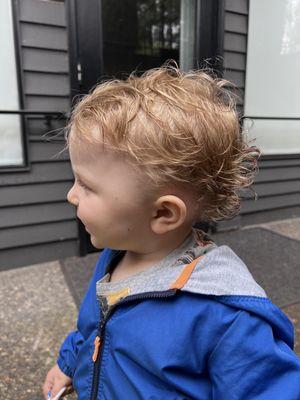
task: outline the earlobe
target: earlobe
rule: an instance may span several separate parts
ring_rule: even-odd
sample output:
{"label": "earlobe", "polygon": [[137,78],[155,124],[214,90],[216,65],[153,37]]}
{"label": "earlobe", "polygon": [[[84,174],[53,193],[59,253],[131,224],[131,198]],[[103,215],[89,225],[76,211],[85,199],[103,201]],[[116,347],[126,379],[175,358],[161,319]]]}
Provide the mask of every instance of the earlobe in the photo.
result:
{"label": "earlobe", "polygon": [[172,195],[166,195],[159,198],[155,203],[155,209],[151,221],[151,227],[154,233],[159,234],[163,234],[176,229],[182,225],[186,219],[187,212],[187,208],[185,203],[179,197]]}

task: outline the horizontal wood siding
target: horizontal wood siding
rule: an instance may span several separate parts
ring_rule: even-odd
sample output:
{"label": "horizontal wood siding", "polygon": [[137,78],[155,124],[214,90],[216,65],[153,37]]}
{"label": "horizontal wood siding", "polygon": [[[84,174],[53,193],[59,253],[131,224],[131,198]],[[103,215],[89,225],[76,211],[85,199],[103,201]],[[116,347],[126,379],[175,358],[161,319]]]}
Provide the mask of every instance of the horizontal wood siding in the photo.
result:
{"label": "horizontal wood siding", "polygon": [[224,31],[224,53],[223,55],[224,59],[223,63],[224,69],[224,77],[228,80],[236,85],[235,94],[238,95],[237,104],[237,110],[241,113],[243,109],[244,100],[245,82],[246,58],[246,36],[239,35],[238,33],[231,33]]}
{"label": "horizontal wood siding", "polygon": [[[246,198],[242,200],[240,215],[228,221],[222,221],[217,224],[217,230],[224,230],[246,225],[270,221],[277,219],[291,218],[295,216],[300,216],[300,157],[291,158],[283,156],[276,159],[265,159],[263,156],[259,161],[259,172],[252,187],[257,194],[256,202],[250,192],[242,193]],[[240,98],[238,102],[238,112],[243,113],[246,67],[247,45],[248,9],[248,0],[225,0],[225,6],[224,59],[224,77],[237,85]]]}
{"label": "horizontal wood siding", "polygon": [[259,198],[278,195],[299,193],[300,191],[300,180],[291,180],[287,181],[283,180],[285,181],[279,181],[265,182],[260,184],[256,182],[253,186],[253,188],[257,194]]}
{"label": "horizontal wood siding", "polygon": [[31,163],[31,172],[16,172],[12,174],[10,173],[0,173],[0,186],[6,186],[23,185],[33,183],[37,183],[54,182],[59,180],[63,180],[68,181],[72,179],[72,172],[71,167],[69,162],[63,163],[52,161],[45,160],[45,162],[37,163]]}
{"label": "horizontal wood siding", "polygon": [[17,246],[14,248],[8,249],[4,249],[0,251],[0,270],[4,270],[18,267],[30,265],[34,263],[39,263],[47,261],[56,260],[77,254],[79,245],[78,240],[72,240],[65,240],[62,242],[57,242],[33,245],[25,247],[21,247]]}
{"label": "horizontal wood siding", "polygon": [[[291,159],[285,159],[282,155],[282,159],[274,160],[262,160],[259,164],[259,172],[255,181],[252,187],[258,195],[257,201],[247,199],[243,201],[242,206],[241,215],[253,214],[253,223],[255,223],[256,214],[271,210],[277,210],[279,220],[282,212],[285,208],[287,214],[289,208],[293,216],[294,214],[294,207],[300,206],[300,154],[299,158]],[[263,216],[258,216],[259,220],[263,220]],[[245,222],[249,220],[245,218]],[[242,223],[244,222],[242,217]]]}
{"label": "horizontal wood siding", "polygon": [[[73,182],[73,176],[67,152],[61,153],[65,145],[60,128],[65,125],[65,120],[59,118],[49,124],[44,117],[32,116],[27,118],[26,132],[28,137],[30,172],[0,173],[0,269],[11,268],[71,256],[79,254],[78,231],[75,208],[67,203],[66,196]],[[37,0],[18,0],[18,18],[21,53],[21,62],[24,102],[24,108],[30,110],[68,112],[70,106],[70,96],[68,46],[65,7],[63,2]]]}
{"label": "horizontal wood siding", "polygon": [[35,71],[38,69],[39,72],[60,73],[69,74],[68,58],[68,52],[59,52],[55,50],[41,49],[23,47],[23,69],[26,71]]}
{"label": "horizontal wood siding", "polygon": [[15,247],[13,244],[16,242],[18,243],[18,247],[24,247],[31,246],[33,242],[35,245],[47,243],[51,242],[62,242],[68,240],[77,240],[77,225],[75,220],[71,220],[69,221],[55,222],[49,223],[51,222],[38,225],[28,225],[22,226],[17,230],[13,228],[9,228],[5,230],[5,235],[3,231],[0,231],[0,238],[2,249],[11,249]]}
{"label": "horizontal wood siding", "polygon": [[69,98],[69,85],[68,74],[49,73],[45,72],[33,71],[24,71],[23,78],[24,79],[25,95],[34,95],[46,97],[51,96]]}
{"label": "horizontal wood siding", "polygon": [[237,103],[239,112],[241,112],[243,108],[245,83],[246,58],[247,44],[248,11],[247,0],[226,0],[225,3],[224,39],[224,77],[235,84],[237,86],[239,98]]}
{"label": "horizontal wood siding", "polygon": [[[70,104],[70,99],[58,96],[41,96],[29,94],[27,92],[26,99],[27,109],[31,110],[40,111],[45,111],[47,110],[52,112],[54,111],[58,111],[62,112],[67,110]],[[40,119],[40,125],[42,129],[46,119]],[[36,133],[32,130],[32,134]],[[29,124],[29,130],[31,127]],[[62,123],[60,127],[64,124]],[[37,116],[35,119],[37,120]],[[30,122],[30,117],[29,120]]]}
{"label": "horizontal wood siding", "polygon": [[65,181],[60,182],[55,180],[54,182],[41,184],[41,183],[28,184],[16,186],[14,185],[10,187],[0,187],[0,207],[8,207],[17,206],[38,204],[42,204],[46,202],[59,202],[63,201],[66,197],[68,190],[68,183]]}
{"label": "horizontal wood siding", "polygon": [[[50,26],[52,25],[47,26],[25,22],[20,21],[21,39],[21,43],[22,47],[28,48],[41,49],[51,49],[56,51],[67,52],[67,46],[66,29],[62,27]],[[24,0],[25,5],[27,0]],[[49,4],[45,2],[45,5]]]}
{"label": "horizontal wood siding", "polygon": [[[20,227],[24,225],[39,224],[58,221],[66,221],[74,218],[76,214],[74,213],[74,209],[68,203],[63,200],[59,202],[50,202],[42,204],[38,204],[17,206],[12,207],[8,210],[5,208],[1,208],[0,212],[1,224],[1,229],[13,227]],[[1,242],[1,246],[4,244]]]}

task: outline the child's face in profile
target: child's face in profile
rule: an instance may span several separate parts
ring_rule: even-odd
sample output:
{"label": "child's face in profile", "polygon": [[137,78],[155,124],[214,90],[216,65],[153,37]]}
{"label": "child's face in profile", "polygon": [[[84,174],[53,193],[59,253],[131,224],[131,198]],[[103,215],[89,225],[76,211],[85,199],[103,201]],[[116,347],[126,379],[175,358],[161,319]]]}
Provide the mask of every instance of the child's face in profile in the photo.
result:
{"label": "child's face in profile", "polygon": [[130,250],[134,251],[149,234],[150,227],[151,207],[153,203],[147,195],[147,180],[142,181],[140,176],[125,160],[123,156],[106,151],[99,151],[96,155],[95,151],[80,150],[80,147],[70,144],[70,157],[75,179],[74,185],[68,193],[67,198],[70,203],[76,206],[78,216],[91,236],[91,243],[98,249],[107,247],[115,249]]}

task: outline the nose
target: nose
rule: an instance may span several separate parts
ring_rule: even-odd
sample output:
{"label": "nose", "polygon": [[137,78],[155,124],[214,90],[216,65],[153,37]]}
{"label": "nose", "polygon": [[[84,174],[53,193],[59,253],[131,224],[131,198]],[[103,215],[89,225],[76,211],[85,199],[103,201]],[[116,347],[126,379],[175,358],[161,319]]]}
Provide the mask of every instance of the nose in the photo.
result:
{"label": "nose", "polygon": [[67,197],[67,201],[75,206],[79,205],[78,204],[78,198],[75,191],[75,184],[73,184],[73,185],[69,191],[68,190]]}

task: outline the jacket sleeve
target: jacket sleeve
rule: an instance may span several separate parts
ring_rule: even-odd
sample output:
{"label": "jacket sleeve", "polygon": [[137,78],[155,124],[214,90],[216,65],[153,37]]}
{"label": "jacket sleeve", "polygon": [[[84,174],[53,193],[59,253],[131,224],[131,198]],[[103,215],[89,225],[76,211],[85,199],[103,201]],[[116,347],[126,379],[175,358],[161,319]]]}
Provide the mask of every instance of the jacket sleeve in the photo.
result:
{"label": "jacket sleeve", "polygon": [[100,319],[99,308],[97,304],[96,289],[96,282],[100,279],[103,274],[103,270],[106,264],[111,249],[104,249],[101,254],[98,260],[91,280],[87,291],[80,307],[77,323],[77,329],[69,333],[61,346],[58,358],[57,363],[62,372],[71,378],[73,377],[77,363],[77,356],[81,346],[88,337],[92,330]]}
{"label": "jacket sleeve", "polygon": [[246,311],[238,311],[237,316],[231,325],[223,334],[211,354],[209,360],[209,367],[212,384],[212,400],[300,400],[300,360],[287,344],[282,340],[274,336],[271,325],[259,317]]}
{"label": "jacket sleeve", "polygon": [[73,377],[76,367],[77,354],[81,345],[84,341],[84,339],[80,332],[78,330],[70,332],[64,341],[60,349],[59,356],[57,360],[57,363],[61,371],[71,378]]}

